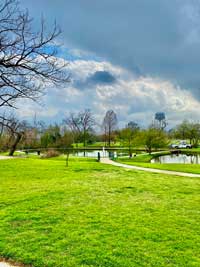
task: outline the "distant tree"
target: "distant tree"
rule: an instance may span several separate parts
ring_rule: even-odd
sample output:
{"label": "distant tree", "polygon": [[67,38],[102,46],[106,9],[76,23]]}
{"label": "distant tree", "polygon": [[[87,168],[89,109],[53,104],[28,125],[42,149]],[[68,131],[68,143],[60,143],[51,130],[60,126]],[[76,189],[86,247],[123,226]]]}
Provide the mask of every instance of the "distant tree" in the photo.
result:
{"label": "distant tree", "polygon": [[49,147],[53,147],[51,148],[58,147],[60,146],[61,135],[60,128],[60,126],[56,124],[54,125],[50,125],[44,132],[41,136],[41,146],[46,148]]}
{"label": "distant tree", "polygon": [[74,136],[74,138],[77,142],[77,140],[83,141],[83,144],[85,148],[87,143],[91,135],[94,132],[93,127],[95,125],[95,121],[93,115],[89,109],[85,109],[87,110],[82,111],[77,114],[71,113],[68,118],[64,119],[64,123],[70,128]]}
{"label": "distant tree", "polygon": [[108,110],[106,113],[106,114],[103,120],[102,127],[104,131],[105,137],[105,142],[106,140],[109,147],[111,145],[112,135],[117,126],[117,117],[116,113],[112,110]]}
{"label": "distant tree", "polygon": [[64,131],[64,132],[60,140],[60,146],[65,149],[66,148],[71,148],[73,143],[73,139],[74,141],[73,137],[72,132],[68,130]]}
{"label": "distant tree", "polygon": [[68,126],[67,127],[71,130],[71,131],[73,135],[74,140],[74,144],[75,142],[78,147],[78,143],[80,140],[81,134],[79,124],[79,119],[77,115],[78,114],[70,113],[70,115],[66,118],[63,120],[63,124]]}
{"label": "distant tree", "polygon": [[19,143],[21,143],[21,147],[26,148],[37,148],[39,145],[39,140],[37,138],[37,134],[36,129],[32,126],[30,126],[26,128],[25,127],[23,137],[21,142]]}
{"label": "distant tree", "polygon": [[86,109],[85,111],[81,112],[78,114],[79,120],[80,129],[82,134],[83,142],[85,148],[88,139],[93,132],[93,126],[95,125],[95,121],[93,115],[90,110]]}
{"label": "distant tree", "polygon": [[175,128],[173,132],[174,136],[174,138],[186,140],[188,139],[190,143],[191,144],[195,147],[199,145],[198,144],[200,139],[200,123],[191,122],[187,120],[185,120]]}
{"label": "distant tree", "polygon": [[190,128],[190,124],[189,121],[185,120],[180,124],[178,125],[177,126],[174,131],[174,137],[178,139],[188,139],[189,135]]}
{"label": "distant tree", "polygon": [[126,128],[128,128],[132,130],[132,131],[136,131],[139,130],[140,127],[139,127],[138,123],[134,122],[135,121],[131,121],[127,124]]}
{"label": "distant tree", "polygon": [[25,132],[29,126],[29,124],[25,121],[21,121],[16,118],[16,117],[13,116],[8,119],[6,119],[6,125],[3,126],[7,129],[9,136],[9,147],[10,151],[9,152],[9,156],[13,156],[16,149],[18,145],[24,136]]}
{"label": "distant tree", "polygon": [[129,122],[125,128],[119,131],[119,137],[122,143],[125,147],[128,147],[129,151],[129,155],[131,158],[132,154],[132,150],[134,145],[136,145],[137,135],[139,131],[139,127],[138,124],[132,121],[130,122]]}
{"label": "distant tree", "polygon": [[194,147],[198,147],[200,139],[200,123],[191,123],[191,126],[189,136],[190,144],[194,145],[192,146]]}
{"label": "distant tree", "polygon": [[168,139],[166,134],[163,130],[155,128],[155,127],[150,126],[148,129],[143,131],[142,136],[143,141],[146,148],[149,154],[151,154],[153,148],[154,149],[165,148],[168,143]]}
{"label": "distant tree", "polygon": [[69,164],[69,158],[70,154],[72,151],[73,147],[72,144],[73,146],[73,141],[74,141],[72,132],[68,130],[64,130],[63,134],[61,138],[60,143],[61,147],[65,148],[64,149],[64,152],[66,152],[66,164],[67,168]]}

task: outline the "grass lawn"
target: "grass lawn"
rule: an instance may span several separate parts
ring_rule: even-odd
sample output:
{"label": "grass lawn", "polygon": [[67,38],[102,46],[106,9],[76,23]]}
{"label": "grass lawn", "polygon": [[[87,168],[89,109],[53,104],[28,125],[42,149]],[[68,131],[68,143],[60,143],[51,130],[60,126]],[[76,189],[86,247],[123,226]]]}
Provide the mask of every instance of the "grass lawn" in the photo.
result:
{"label": "grass lawn", "polygon": [[115,267],[173,267],[200,267],[200,179],[194,179],[134,171],[106,165],[87,159],[70,159],[70,168],[65,168],[65,161],[61,158],[45,160],[37,159],[20,159],[0,161],[0,256],[12,259],[25,264],[29,264],[36,267]]}
{"label": "grass lawn", "polygon": [[117,160],[118,162],[130,165],[133,165],[142,167],[160,169],[167,170],[184,172],[200,174],[200,164],[181,164],[171,163],[167,164],[155,163],[150,163],[150,161],[153,157],[153,155],[140,155],[138,156],[131,158],[133,159],[127,158],[118,158]]}

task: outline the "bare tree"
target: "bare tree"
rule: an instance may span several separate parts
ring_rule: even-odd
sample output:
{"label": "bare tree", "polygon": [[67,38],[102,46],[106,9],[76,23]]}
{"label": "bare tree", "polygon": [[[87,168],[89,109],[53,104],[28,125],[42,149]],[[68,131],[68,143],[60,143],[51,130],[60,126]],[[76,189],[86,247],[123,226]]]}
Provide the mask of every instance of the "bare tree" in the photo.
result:
{"label": "bare tree", "polygon": [[79,125],[79,119],[77,115],[73,113],[70,113],[69,117],[67,117],[67,118],[63,120],[63,123],[67,125],[71,131],[73,135],[74,143],[78,143],[81,132]]}
{"label": "bare tree", "polygon": [[69,117],[63,121],[68,125],[68,126],[71,130],[76,138],[76,139],[78,138],[83,141],[84,147],[86,147],[86,145],[88,137],[93,130],[93,126],[95,125],[95,121],[93,117],[93,115],[89,109],[87,109],[83,111],[78,113],[78,114],[71,113]]}
{"label": "bare tree", "polygon": [[2,121],[1,119],[2,123],[0,123],[0,139],[2,136],[4,131],[5,119],[3,115],[2,117]]}
{"label": "bare tree", "polygon": [[112,145],[111,144],[112,134],[115,129],[116,129],[117,125],[117,117],[116,113],[112,110],[108,110],[106,113],[106,114],[103,120],[102,128],[104,129],[105,137],[108,143],[108,146]]}
{"label": "bare tree", "polygon": [[12,116],[12,117],[6,119],[6,120],[3,125],[6,129],[9,135],[9,150],[10,148],[9,156],[13,156],[16,149],[18,145],[22,139],[24,135],[26,130],[28,127],[28,123],[25,121],[19,121],[16,117]]}
{"label": "bare tree", "polygon": [[[57,51],[55,42],[54,42],[61,32],[56,23],[55,22],[51,32],[47,32],[44,20],[41,20],[41,26],[39,31],[35,32],[32,27],[32,20],[27,11],[20,10],[17,0],[3,0],[5,1],[0,3],[0,107],[6,107],[15,108],[17,99],[27,98],[36,101],[40,95],[44,92],[44,88],[48,85],[60,85],[69,81],[69,77],[66,73],[66,62],[56,57]],[[0,118],[1,123],[6,125],[4,116],[2,114]]]}
{"label": "bare tree", "polygon": [[95,123],[93,116],[90,110],[86,109],[85,111],[79,113],[79,117],[81,129],[82,130],[83,142],[85,148],[86,144],[86,143],[88,135],[93,131],[93,127]]}

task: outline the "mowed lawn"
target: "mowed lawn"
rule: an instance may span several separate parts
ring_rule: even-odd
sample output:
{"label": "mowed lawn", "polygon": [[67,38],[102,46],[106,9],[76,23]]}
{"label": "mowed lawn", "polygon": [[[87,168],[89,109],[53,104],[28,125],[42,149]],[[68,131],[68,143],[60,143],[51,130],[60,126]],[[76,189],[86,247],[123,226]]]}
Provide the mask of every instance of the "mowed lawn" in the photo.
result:
{"label": "mowed lawn", "polygon": [[200,174],[200,164],[187,164],[169,163],[162,164],[160,163],[150,163],[149,161],[151,160],[152,156],[146,155],[144,156],[140,156],[131,158],[131,159],[127,157],[128,158],[118,158],[117,161],[118,162],[130,165],[138,166],[141,167],[158,169],[174,171],[189,173],[191,173]]}
{"label": "mowed lawn", "polygon": [[127,170],[98,163],[93,160],[81,160],[71,159],[69,168],[65,167],[65,161],[61,159],[42,160],[38,159],[17,159],[13,160],[0,161],[0,256],[37,267],[80,267],[92,266],[105,267],[133,267],[137,266],[184,267],[200,266],[200,179],[179,177]]}

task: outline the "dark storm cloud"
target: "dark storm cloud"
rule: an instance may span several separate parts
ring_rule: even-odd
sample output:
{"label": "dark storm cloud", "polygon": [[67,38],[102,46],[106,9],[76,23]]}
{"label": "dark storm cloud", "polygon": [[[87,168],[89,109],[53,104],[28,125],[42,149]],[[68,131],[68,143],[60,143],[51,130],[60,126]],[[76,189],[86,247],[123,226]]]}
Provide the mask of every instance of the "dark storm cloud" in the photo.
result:
{"label": "dark storm cloud", "polygon": [[111,74],[107,71],[97,71],[87,79],[88,83],[103,84],[111,84],[115,82],[116,80],[116,78]]}
{"label": "dark storm cloud", "polygon": [[118,81],[117,80],[109,71],[97,71],[87,77],[85,80],[81,80],[79,79],[74,81],[74,86],[79,90],[92,89],[96,88],[97,85],[105,86],[107,85],[111,85]]}
{"label": "dark storm cloud", "polygon": [[38,17],[42,12],[49,22],[56,18],[61,26],[63,31],[63,39],[67,45],[92,52],[115,64],[120,65],[130,70],[139,75],[149,75],[170,80],[184,87],[194,90],[198,97],[200,85],[200,24],[199,12],[200,0],[194,0],[120,0],[61,0],[57,1],[51,0],[22,0],[22,5],[29,8],[30,12],[34,17]]}

